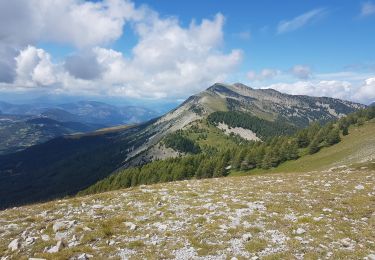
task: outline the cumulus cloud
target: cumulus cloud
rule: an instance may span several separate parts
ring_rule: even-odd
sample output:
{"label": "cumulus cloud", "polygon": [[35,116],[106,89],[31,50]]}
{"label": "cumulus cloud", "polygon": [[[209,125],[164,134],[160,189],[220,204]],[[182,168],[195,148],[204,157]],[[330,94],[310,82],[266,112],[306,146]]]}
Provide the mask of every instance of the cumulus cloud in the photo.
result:
{"label": "cumulus cloud", "polygon": [[277,90],[281,92],[297,95],[324,96],[338,98],[348,100],[352,100],[367,104],[375,100],[375,78],[369,78],[359,85],[353,84],[347,81],[330,80],[310,81],[301,81],[290,83],[281,83],[271,84],[262,88],[271,88]]}
{"label": "cumulus cloud", "polygon": [[84,52],[84,53],[72,55],[67,57],[64,64],[64,68],[73,76],[77,78],[89,80],[99,78],[102,72],[102,69],[100,65],[97,60],[95,53],[91,52]]}
{"label": "cumulus cloud", "polygon": [[366,80],[365,81],[354,94],[354,98],[357,100],[360,100],[364,102],[364,103],[368,103],[375,102],[375,77],[374,77]]}
{"label": "cumulus cloud", "polygon": [[[145,6],[137,7],[129,0],[105,0],[96,2],[76,0],[13,0],[15,1],[0,1],[0,54],[8,54],[0,56],[0,81],[13,84],[1,84],[1,88],[35,88],[47,85],[51,91],[61,93],[94,94],[152,98],[179,97],[198,91],[217,81],[224,81],[229,73],[240,63],[243,55],[240,50],[222,51],[224,18],[223,14],[218,14],[212,19],[204,19],[199,22],[193,21],[187,26],[182,26],[176,17],[161,18],[158,13]],[[107,44],[115,41],[122,35],[124,24],[128,21],[132,23],[131,27],[138,39],[130,54],[126,56],[122,53],[109,48]],[[54,64],[51,55],[42,49],[36,47],[40,41],[68,45],[76,47],[75,52],[60,62]]]}
{"label": "cumulus cloud", "polygon": [[311,77],[311,74],[312,72],[310,67],[305,65],[296,65],[292,67],[290,71],[291,71],[292,75],[300,79],[307,79]]}
{"label": "cumulus cloud", "polygon": [[33,44],[37,41],[42,40],[69,44],[78,47],[84,47],[107,43],[119,38],[122,34],[125,21],[132,20],[136,20],[142,18],[143,10],[136,10],[133,3],[125,0],[106,0],[98,2],[83,1],[77,0],[12,0],[12,1],[0,1],[0,33],[2,41],[8,42],[17,45]]}
{"label": "cumulus cloud", "polygon": [[266,68],[264,69],[263,69],[258,73],[254,71],[249,71],[247,74],[247,78],[250,80],[255,80],[260,81],[269,80],[274,78],[282,73],[280,70],[270,68]]}
{"label": "cumulus cloud", "polygon": [[28,46],[27,48],[21,51],[19,55],[15,58],[16,62],[16,72],[17,74],[16,83],[28,87],[32,87],[40,85],[50,85],[56,82],[55,73],[53,70],[53,65],[51,61],[50,55],[43,50],[42,49],[38,49],[32,46]]}
{"label": "cumulus cloud", "polygon": [[14,81],[16,76],[14,58],[18,55],[19,51],[25,48],[29,45],[35,46],[40,41],[65,44],[80,48],[93,46],[107,44],[119,38],[122,34],[124,25],[126,21],[136,21],[142,18],[144,12],[143,8],[135,9],[134,4],[125,0],[106,0],[98,2],[93,2],[77,0],[13,0],[11,1],[0,1],[0,82],[5,82],[10,83]]}
{"label": "cumulus cloud", "polygon": [[139,97],[144,96],[155,98],[183,95],[191,92],[198,91],[217,81],[224,80],[228,74],[239,64],[242,58],[242,51],[233,49],[230,53],[224,54],[218,50],[223,40],[223,32],[224,16],[218,13],[213,20],[205,19],[199,24],[193,21],[187,28],[182,28],[176,18],[161,19],[156,15],[151,19],[137,25],[136,32],[139,36],[139,43],[133,48],[132,57],[127,58],[117,51],[101,48],[96,48],[98,60],[105,69],[103,79],[115,86],[112,90],[113,94]]}
{"label": "cumulus cloud", "polygon": [[323,15],[325,11],[325,10],[321,8],[319,9],[315,9],[298,16],[290,20],[284,20],[280,22],[279,23],[277,29],[277,33],[280,34],[289,32],[294,31],[314,21]]}
{"label": "cumulus cloud", "polygon": [[375,14],[375,4],[371,2],[364,2],[363,4],[362,2],[361,11],[361,16],[367,16]]}

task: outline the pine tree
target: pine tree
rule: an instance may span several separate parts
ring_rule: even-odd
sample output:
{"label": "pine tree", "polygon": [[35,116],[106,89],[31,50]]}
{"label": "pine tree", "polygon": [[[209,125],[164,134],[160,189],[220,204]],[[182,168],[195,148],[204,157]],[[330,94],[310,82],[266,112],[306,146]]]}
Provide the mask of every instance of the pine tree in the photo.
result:
{"label": "pine tree", "polygon": [[308,137],[307,131],[306,130],[303,130],[299,131],[296,138],[298,146],[298,147],[303,148],[308,146],[310,142],[309,138]]}
{"label": "pine tree", "polygon": [[337,128],[332,128],[327,135],[325,139],[326,142],[328,146],[334,145],[335,144],[339,142],[340,142],[340,138],[339,129]]}
{"label": "pine tree", "polygon": [[309,154],[313,154],[319,151],[319,143],[317,139],[314,139],[310,144],[308,147],[308,150]]}
{"label": "pine tree", "polygon": [[345,136],[349,134],[348,127],[346,126],[344,126],[342,130],[342,134]]}

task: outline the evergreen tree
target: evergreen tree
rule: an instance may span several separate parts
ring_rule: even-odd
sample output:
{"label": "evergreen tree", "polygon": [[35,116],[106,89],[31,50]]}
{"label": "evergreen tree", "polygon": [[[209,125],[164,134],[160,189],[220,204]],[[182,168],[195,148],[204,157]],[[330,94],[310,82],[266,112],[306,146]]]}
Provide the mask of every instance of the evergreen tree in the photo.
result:
{"label": "evergreen tree", "polygon": [[318,139],[314,139],[310,144],[308,147],[308,150],[309,154],[313,154],[319,151],[320,147],[319,149],[319,144]]}
{"label": "evergreen tree", "polygon": [[325,139],[327,145],[330,146],[335,144],[339,142],[340,142],[340,138],[339,129],[337,128],[332,128],[327,135]]}
{"label": "evergreen tree", "polygon": [[346,126],[344,126],[342,130],[342,134],[345,136],[349,134],[348,127]]}

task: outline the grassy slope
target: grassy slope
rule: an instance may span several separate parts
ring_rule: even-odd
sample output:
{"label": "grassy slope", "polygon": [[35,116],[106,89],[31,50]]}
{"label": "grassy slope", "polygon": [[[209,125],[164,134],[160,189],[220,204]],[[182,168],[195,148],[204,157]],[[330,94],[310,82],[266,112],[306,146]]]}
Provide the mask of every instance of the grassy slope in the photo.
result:
{"label": "grassy slope", "polygon": [[[196,125],[200,128],[199,129],[204,131],[203,133],[199,133],[194,131],[187,131],[187,133],[188,137],[195,141],[202,147],[207,146],[216,148],[220,150],[222,149],[233,148],[237,146],[236,141],[235,143],[235,138],[225,135],[222,130],[219,129],[215,127],[204,122],[203,122]],[[204,137],[206,138],[201,138],[202,135],[206,136]]]}
{"label": "grassy slope", "polygon": [[350,135],[342,137],[342,141],[336,145],[323,149],[317,153],[312,155],[306,155],[297,160],[286,162],[279,166],[279,167],[267,170],[259,169],[246,172],[232,172],[231,175],[245,175],[250,173],[254,174],[284,172],[306,172],[316,170],[323,170],[332,167],[345,164],[352,164],[361,161],[364,157],[375,153],[375,121],[371,121],[360,127],[354,126],[350,128]]}
{"label": "grassy slope", "polygon": [[[375,172],[368,169],[351,171],[340,169],[332,172],[298,173],[284,173],[174,182],[143,186],[81,197],[15,208],[0,212],[0,255],[8,256],[12,259],[27,259],[31,257],[50,259],[68,259],[85,253],[94,255],[92,259],[175,259],[193,259],[201,256],[210,259],[249,259],[257,255],[260,259],[362,259],[375,251],[373,240],[375,234],[373,212],[374,206],[373,185],[375,178]],[[56,244],[53,223],[67,220],[75,220],[72,225],[59,232],[59,236],[64,235],[66,241],[78,242],[53,254],[43,252]],[[13,252],[7,249],[9,243],[18,238],[23,243],[22,248]],[[22,233],[37,238],[34,242],[26,246]],[[41,239],[41,234],[50,236],[46,241]],[[303,230],[299,235],[295,234],[298,229]]]}

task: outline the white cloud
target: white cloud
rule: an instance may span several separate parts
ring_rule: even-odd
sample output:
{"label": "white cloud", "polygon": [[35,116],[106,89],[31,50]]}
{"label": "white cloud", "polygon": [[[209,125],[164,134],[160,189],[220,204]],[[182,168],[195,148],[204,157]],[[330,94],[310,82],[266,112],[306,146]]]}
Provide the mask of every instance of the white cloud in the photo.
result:
{"label": "white cloud", "polygon": [[19,55],[15,58],[16,62],[16,74],[17,72],[16,84],[21,85],[28,87],[33,87],[41,85],[50,85],[56,82],[55,73],[51,61],[50,55],[43,50],[42,49],[38,49],[32,46],[28,46],[27,48],[21,51]]}
{"label": "white cloud", "polygon": [[347,81],[329,80],[305,81],[301,81],[290,83],[277,83],[262,87],[265,88],[271,88],[277,90],[281,92],[297,95],[324,96],[338,98],[347,100],[351,100],[367,104],[375,100],[375,78],[369,78],[362,83],[357,85]]}
{"label": "white cloud", "polygon": [[50,55],[43,50],[35,47],[29,46],[22,50],[16,58],[17,67],[15,84],[19,87],[23,86],[28,88],[49,85],[53,85],[49,90],[60,93],[94,94],[149,98],[182,97],[201,90],[218,81],[224,81],[229,73],[241,62],[242,54],[241,50],[233,50],[228,53],[221,52],[220,48],[223,42],[223,33],[224,17],[219,13],[211,20],[205,19],[200,23],[193,22],[186,28],[180,26],[179,21],[175,18],[160,19],[155,12],[151,11],[148,18],[137,24],[135,28],[139,36],[139,40],[132,50],[132,55],[128,57],[114,50],[101,47],[95,47],[90,51],[85,51],[69,57],[62,63],[52,64]]}
{"label": "white cloud", "polygon": [[290,71],[296,77],[300,79],[307,79],[311,77],[312,72],[310,67],[305,65],[296,65],[292,67]]}
{"label": "white cloud", "polygon": [[[212,19],[204,19],[198,23],[193,21],[186,27],[181,26],[177,18],[161,18],[158,13],[144,6],[136,8],[132,2],[125,0],[106,0],[95,2],[76,0],[13,0],[0,2],[0,26],[0,35],[7,39],[6,46],[0,45],[0,53],[11,53],[7,47],[11,46],[14,54],[0,57],[0,68],[8,69],[8,73],[0,72],[0,82],[13,82],[13,84],[2,84],[2,88],[36,88],[40,86],[49,86],[50,91],[61,93],[94,94],[152,98],[181,97],[203,89],[217,81],[224,81],[229,73],[242,61],[242,51],[234,49],[226,53],[222,51],[224,18],[223,14],[218,14]],[[106,47],[107,43],[115,41],[122,35],[124,23],[131,20],[133,30],[138,37],[138,41],[129,56]],[[64,62],[52,63],[51,55],[36,46],[38,41],[67,44],[78,48],[75,54],[68,56]]]}
{"label": "white cloud", "polygon": [[294,31],[314,21],[323,15],[325,11],[325,10],[321,8],[319,9],[315,9],[305,13],[296,17],[291,20],[284,20],[280,22],[279,23],[277,29],[277,33],[280,34],[289,32]]}
{"label": "white cloud", "polygon": [[249,71],[247,74],[247,78],[250,80],[260,81],[269,80],[274,78],[282,73],[280,70],[269,68],[264,68],[266,69],[262,69],[259,73],[257,73],[254,71]]}
{"label": "white cloud", "polygon": [[375,14],[375,4],[371,2],[367,1],[369,2],[366,2],[362,3],[361,10],[361,16],[367,16]]}
{"label": "white cloud", "polygon": [[161,98],[167,96],[181,96],[201,90],[213,83],[224,79],[240,62],[242,58],[242,51],[233,49],[230,53],[226,54],[219,51],[223,38],[222,28],[224,23],[224,17],[219,13],[213,20],[204,20],[199,24],[192,22],[188,28],[181,27],[176,18],[161,19],[155,14],[151,19],[137,25],[135,30],[139,35],[139,42],[133,49],[133,56],[129,58],[124,57],[121,53],[99,47],[95,50],[98,56],[98,60],[105,69],[103,76],[104,81],[116,86],[111,90],[111,94],[140,97]]}
{"label": "white cloud", "polygon": [[370,103],[375,101],[375,77],[365,80],[365,81],[354,94],[354,98],[357,100],[360,100],[365,103]]}
{"label": "white cloud", "polygon": [[271,88],[277,90],[281,92],[297,95],[324,96],[339,98],[343,99],[347,98],[347,94],[351,91],[351,84],[348,82],[342,81],[344,82],[336,81],[331,81],[319,81],[315,82],[307,81],[300,81],[292,83],[278,83],[270,85],[264,88]]}
{"label": "white cloud", "polygon": [[15,77],[15,64],[14,59],[18,52],[30,45],[34,46],[40,41],[65,44],[79,48],[83,48],[106,44],[116,40],[123,34],[123,27],[126,21],[136,21],[141,20],[145,12],[145,8],[135,8],[132,2],[125,0],[105,0],[98,2],[94,2],[78,0],[13,0],[11,1],[0,1],[0,55],[0,82],[12,82]]}
{"label": "white cloud", "polygon": [[122,35],[124,25],[126,21],[133,20],[140,20],[143,14],[143,9],[135,9],[134,4],[125,0],[106,0],[98,2],[75,0],[12,0],[12,1],[0,1],[0,35],[2,35],[2,40],[20,47],[31,44],[41,40],[69,44],[78,47],[85,47],[108,43],[117,39]]}

